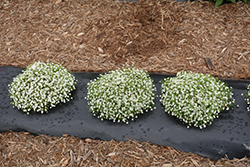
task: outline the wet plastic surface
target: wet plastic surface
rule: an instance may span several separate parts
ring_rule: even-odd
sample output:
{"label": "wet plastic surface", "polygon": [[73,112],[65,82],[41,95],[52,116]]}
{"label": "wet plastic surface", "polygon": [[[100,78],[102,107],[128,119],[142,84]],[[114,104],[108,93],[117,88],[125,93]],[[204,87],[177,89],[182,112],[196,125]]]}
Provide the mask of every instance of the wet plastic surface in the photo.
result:
{"label": "wet plastic surface", "polygon": [[[85,97],[87,94],[86,84],[91,80],[97,77],[99,73],[73,73],[78,80],[77,89],[72,93],[74,99],[65,104],[59,105],[55,108],[51,109],[48,114],[32,113],[28,115],[11,106],[8,94],[8,86],[13,80],[13,78],[22,72],[22,68],[8,67],[0,67],[0,132],[15,131],[27,131],[36,135],[44,134],[54,136],[60,136],[64,134],[68,134],[82,138],[90,138],[94,139],[126,141],[130,139],[138,140],[142,142],[150,141],[150,143],[169,146],[182,151],[196,153],[200,155],[214,160],[225,157],[225,153],[230,158],[241,158],[245,156],[250,157],[250,118],[246,108],[247,106],[241,94],[246,90],[246,85],[250,83],[246,81],[224,81],[233,87],[234,97],[239,107],[228,111],[223,111],[218,119],[215,119],[212,125],[202,130],[192,127],[188,129],[182,122],[172,117],[165,113],[159,100],[160,96],[156,98],[156,109],[152,112],[146,113],[134,121],[130,121],[129,125],[122,123],[115,123],[108,121],[103,121],[91,115],[88,109]],[[159,74],[151,74],[157,88],[157,94],[160,95],[160,80],[168,76]]]}

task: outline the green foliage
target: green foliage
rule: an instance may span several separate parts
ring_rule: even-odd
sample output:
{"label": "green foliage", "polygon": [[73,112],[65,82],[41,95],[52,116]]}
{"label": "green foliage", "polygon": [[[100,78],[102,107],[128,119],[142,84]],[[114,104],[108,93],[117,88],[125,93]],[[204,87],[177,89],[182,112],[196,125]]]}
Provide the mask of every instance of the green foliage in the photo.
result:
{"label": "green foliage", "polygon": [[182,71],[178,72],[176,77],[165,78],[162,82],[162,94],[160,100],[164,107],[166,112],[170,115],[176,117],[184,122],[188,127],[192,125],[201,129],[211,124],[214,118],[218,118],[219,113],[224,109],[229,110],[229,107],[233,105],[234,101],[232,98],[232,88],[228,87],[225,83],[215,78],[208,75],[200,74],[189,72]]}
{"label": "green foliage", "polygon": [[250,85],[248,85],[247,88],[247,93],[245,94],[246,100],[248,107],[247,106],[247,111],[250,112]]}
{"label": "green foliage", "polygon": [[[214,2],[215,1],[215,8],[216,8],[221,5],[226,1],[231,2],[234,3],[236,3],[236,0],[225,0],[225,1],[223,0],[209,0],[209,2]],[[247,1],[247,0],[243,0],[243,1],[246,5]],[[238,0],[240,1],[242,0]]]}
{"label": "green foliage", "polygon": [[23,72],[13,79],[13,82],[9,86],[9,90],[11,102],[13,106],[29,114],[30,111],[39,112],[44,113],[42,112],[47,112],[48,109],[54,107],[61,102],[65,103],[71,99],[71,95],[70,92],[75,89],[76,82],[74,76],[65,68],[58,64],[49,63],[35,62],[27,67]]}
{"label": "green foliage", "polygon": [[141,70],[127,67],[122,70],[111,71],[107,74],[101,74],[98,78],[91,81],[87,84],[88,92],[87,97],[89,108],[92,114],[96,116],[102,120],[104,119],[111,120],[114,122],[123,122],[128,123],[129,119],[133,120],[145,112],[151,111],[154,109],[154,105],[155,93],[156,89],[151,78],[150,78],[149,74]]}

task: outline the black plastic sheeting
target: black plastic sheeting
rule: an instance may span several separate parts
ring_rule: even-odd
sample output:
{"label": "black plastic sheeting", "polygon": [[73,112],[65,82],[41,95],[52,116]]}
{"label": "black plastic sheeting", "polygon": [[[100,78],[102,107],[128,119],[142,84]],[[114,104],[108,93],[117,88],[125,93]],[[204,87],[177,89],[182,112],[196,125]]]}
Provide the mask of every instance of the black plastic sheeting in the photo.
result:
{"label": "black plastic sheeting", "polygon": [[[14,67],[6,67],[0,67],[0,132],[17,131],[27,131],[35,135],[44,134],[54,136],[60,136],[67,134],[82,138],[91,138],[93,139],[127,141],[129,139],[145,142],[149,141],[150,143],[169,146],[182,151],[196,153],[202,156],[215,160],[222,158],[226,155],[231,159],[236,158],[250,157],[250,118],[246,109],[247,105],[244,100],[244,97],[240,95],[246,91],[246,87],[249,82],[245,81],[240,81],[230,80],[226,81],[229,85],[233,87],[234,97],[239,107],[228,111],[223,111],[220,115],[219,119],[215,119],[212,125],[202,130],[192,127],[188,129],[182,122],[164,112],[158,96],[156,99],[156,110],[142,115],[137,119],[128,124],[122,123],[114,123],[110,121],[103,121],[91,115],[88,109],[86,97],[87,93],[86,84],[91,80],[97,77],[99,73],[87,73],[81,72],[73,73],[78,81],[77,88],[72,94],[74,99],[65,104],[59,105],[55,108],[51,109],[48,114],[32,113],[28,115],[13,107],[10,103],[10,99],[8,93],[8,85],[12,82],[14,77],[21,73],[23,69]],[[168,76],[159,74],[150,74],[154,81],[157,88],[157,94],[160,95],[160,80]]]}

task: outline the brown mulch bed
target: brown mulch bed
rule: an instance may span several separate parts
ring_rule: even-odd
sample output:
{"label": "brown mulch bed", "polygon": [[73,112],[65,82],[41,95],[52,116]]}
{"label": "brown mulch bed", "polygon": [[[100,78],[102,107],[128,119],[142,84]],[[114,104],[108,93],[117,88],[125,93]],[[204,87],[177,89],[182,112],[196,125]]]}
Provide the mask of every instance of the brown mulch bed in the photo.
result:
{"label": "brown mulch bed", "polygon": [[250,78],[250,14],[249,3],[246,5],[241,2],[234,4],[226,4],[218,8],[214,9],[214,3],[204,2],[191,2],[181,3],[162,1],[152,1],[136,3],[132,2],[128,3],[116,1],[100,0],[83,0],[79,2],[73,1],[64,1],[64,2],[52,0],[30,1],[4,1],[0,2],[1,16],[0,21],[1,25],[0,30],[0,66],[9,65],[25,67],[36,60],[55,62],[59,62],[70,70],[79,71],[106,71],[117,68],[124,64],[132,64],[150,72],[169,73],[175,73],[181,70],[187,70],[197,72],[208,73],[214,76],[240,78]]}
{"label": "brown mulch bed", "polygon": [[[233,4],[226,4],[214,10],[214,3],[204,2],[176,2],[160,0],[135,2],[124,2],[104,0],[71,0],[28,0],[24,1],[18,0],[2,0],[0,4],[0,66],[12,66],[25,67],[35,61],[53,62],[60,63],[72,71],[94,71],[105,72],[120,67],[125,64],[134,65],[149,72],[162,73],[175,73],[181,70],[185,70],[209,74],[218,77],[250,79],[250,3],[245,4],[241,2]],[[166,146],[161,146],[130,140],[122,142],[114,141],[103,141],[87,139],[81,139],[71,136],[53,137],[44,135],[40,136],[34,136],[24,132],[8,132],[0,134],[0,166],[160,166],[164,167],[177,166],[250,166],[250,158],[228,160],[226,157],[217,161],[213,161],[195,154],[182,152]]]}
{"label": "brown mulch bed", "polygon": [[204,167],[244,167],[250,165],[250,158],[235,159],[231,160],[225,158],[215,161],[209,160],[211,159],[201,157],[195,154],[182,152],[166,146],[160,146],[151,144],[148,142],[144,143],[137,141],[131,140],[119,142],[113,140],[109,141],[105,141],[86,139],[85,140],[71,136],[65,135],[62,137],[53,137],[44,135],[38,136],[33,136],[26,132],[9,132],[0,134],[1,141],[0,142],[0,149],[1,153],[0,160],[0,165],[6,167],[21,166],[25,167],[32,166],[48,166],[52,167],[81,166],[109,166],[111,167],[116,166],[133,167],[131,166],[140,167],[152,167],[156,166],[163,167],[185,166]]}

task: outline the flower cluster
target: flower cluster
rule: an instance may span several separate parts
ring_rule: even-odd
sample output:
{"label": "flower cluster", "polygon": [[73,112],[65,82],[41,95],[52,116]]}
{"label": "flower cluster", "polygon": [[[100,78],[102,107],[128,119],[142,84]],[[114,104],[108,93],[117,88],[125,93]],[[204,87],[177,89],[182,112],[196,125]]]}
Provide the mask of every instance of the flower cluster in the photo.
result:
{"label": "flower cluster", "polygon": [[172,78],[165,78],[162,82],[161,98],[160,100],[164,107],[166,112],[172,116],[174,116],[183,121],[188,127],[192,125],[201,129],[211,124],[214,118],[218,118],[219,113],[224,110],[229,110],[229,107],[232,106],[235,100],[232,97],[232,88],[227,86],[225,83],[215,78],[208,75],[200,74],[189,72],[182,71],[177,73],[177,76]]}
{"label": "flower cluster", "polygon": [[111,120],[114,122],[124,122],[128,123],[128,119],[134,120],[139,115],[154,109],[154,105],[155,93],[156,89],[151,78],[150,78],[149,74],[141,70],[129,67],[125,67],[123,70],[119,70],[111,71],[107,74],[101,74],[95,79],[91,81],[87,84],[88,92],[86,99],[88,100],[88,104],[91,112],[94,116],[96,116],[102,120],[104,119]]}
{"label": "flower cluster", "polygon": [[49,63],[35,62],[27,67],[23,72],[13,79],[13,82],[9,86],[9,91],[10,95],[11,103],[19,109],[29,114],[30,111],[39,112],[44,113],[42,112],[47,112],[48,109],[54,107],[61,102],[65,103],[71,99],[72,99],[70,92],[75,89],[76,82],[74,76],[65,68],[58,64]]}
{"label": "flower cluster", "polygon": [[247,111],[250,112],[250,83],[247,87],[247,93],[245,94],[246,98],[247,106],[248,104]]}

